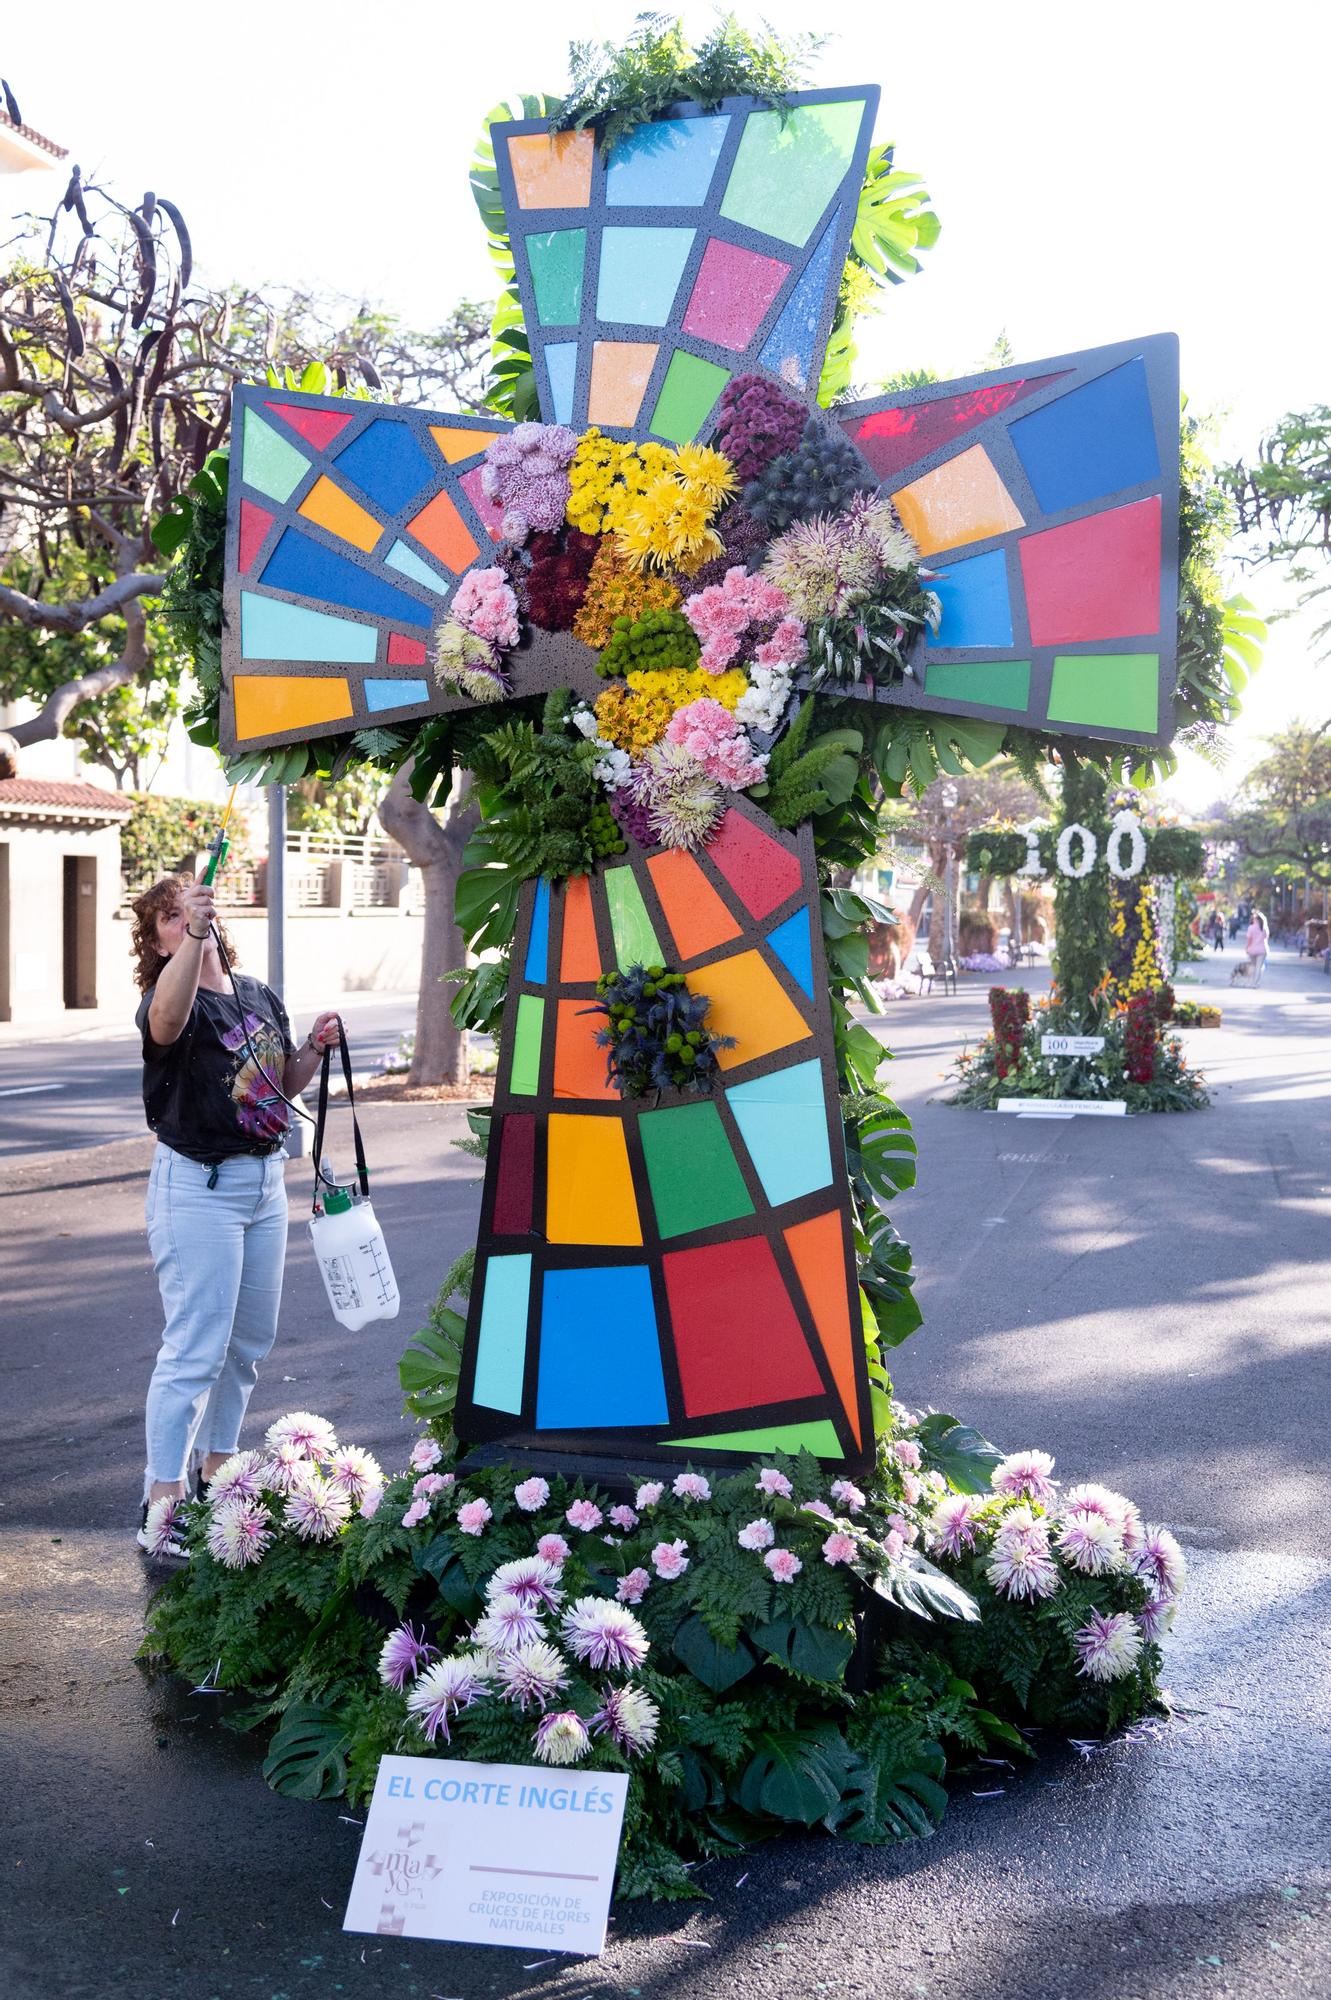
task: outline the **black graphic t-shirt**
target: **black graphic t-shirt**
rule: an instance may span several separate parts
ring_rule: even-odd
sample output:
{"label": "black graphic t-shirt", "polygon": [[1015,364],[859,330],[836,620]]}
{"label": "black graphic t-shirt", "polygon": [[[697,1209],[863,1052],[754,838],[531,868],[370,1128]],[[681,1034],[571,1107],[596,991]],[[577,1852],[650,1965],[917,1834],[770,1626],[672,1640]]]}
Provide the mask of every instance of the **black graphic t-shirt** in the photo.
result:
{"label": "black graphic t-shirt", "polygon": [[192,1159],[210,1164],[230,1156],[273,1153],[285,1137],[291,1113],[261,1074],[260,1065],[277,1084],[282,1084],[285,1059],[293,1052],[288,1017],[277,995],[259,980],[238,973],[236,980],[241,1009],[230,991],[220,993],[199,987],[187,1025],[175,1042],[163,1048],[153,1042],[147,1019],[155,987],[146,992],[135,1015],[144,1056],[143,1093],[147,1124],[166,1145]]}

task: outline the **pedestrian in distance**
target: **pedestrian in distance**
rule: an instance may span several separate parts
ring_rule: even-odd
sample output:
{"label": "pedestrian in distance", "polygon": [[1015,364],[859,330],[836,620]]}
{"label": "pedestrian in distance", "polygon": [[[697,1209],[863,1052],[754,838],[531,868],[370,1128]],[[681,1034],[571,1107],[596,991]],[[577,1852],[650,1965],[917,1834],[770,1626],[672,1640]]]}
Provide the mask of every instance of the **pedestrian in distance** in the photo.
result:
{"label": "pedestrian in distance", "polygon": [[307,1085],[340,1027],[335,1011],[320,1012],[304,1044],[295,1047],[282,1001],[256,978],[228,974],[237,954],[215,913],[213,889],[200,878],[165,877],[135,900],[131,948],[141,995],[135,1023],[142,1037],[144,1113],[158,1140],[146,1193],[146,1225],[166,1321],[146,1404],[147,1455],[139,1545],[161,1555],[184,1557],[188,1552],[175,1530],[147,1523],[152,1502],[185,1498],[196,1475],[202,1488],[237,1446],[260,1363],[275,1342],[288,1227],[284,1142],[291,1114],[285,1101]]}
{"label": "pedestrian in distance", "polygon": [[1225,936],[1225,923],[1222,913],[1217,909],[1212,916],[1211,931],[1213,949],[1218,952],[1223,948]]}
{"label": "pedestrian in distance", "polygon": [[1245,952],[1252,969],[1251,983],[1259,987],[1262,982],[1269,944],[1269,932],[1266,918],[1259,910],[1253,909],[1245,938]]}

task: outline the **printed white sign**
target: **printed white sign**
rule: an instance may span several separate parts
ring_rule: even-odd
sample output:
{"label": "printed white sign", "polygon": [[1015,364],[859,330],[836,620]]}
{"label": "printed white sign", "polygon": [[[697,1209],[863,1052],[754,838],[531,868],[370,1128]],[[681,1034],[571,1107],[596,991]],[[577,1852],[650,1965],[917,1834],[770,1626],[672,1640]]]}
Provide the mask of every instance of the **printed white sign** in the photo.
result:
{"label": "printed white sign", "polygon": [[1098,1054],[1103,1050],[1105,1043],[1104,1036],[1073,1036],[1053,1034],[1042,1034],[1041,1039],[1042,1054],[1046,1056],[1076,1056]]}
{"label": "printed white sign", "polygon": [[344,1921],[344,1930],[595,1955],[603,1950],[628,1782],[627,1775],[536,1766],[517,1766],[387,1755],[381,1760]]}

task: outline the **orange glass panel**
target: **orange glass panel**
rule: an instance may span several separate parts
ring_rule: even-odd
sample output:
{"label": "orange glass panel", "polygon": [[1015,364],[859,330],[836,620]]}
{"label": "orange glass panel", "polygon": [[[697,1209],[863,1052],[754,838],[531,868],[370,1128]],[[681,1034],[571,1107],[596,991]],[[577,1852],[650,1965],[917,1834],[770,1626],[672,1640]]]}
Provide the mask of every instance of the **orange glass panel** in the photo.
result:
{"label": "orange glass panel", "polygon": [[448,494],[441,491],[427,506],[409,522],[410,532],[455,574],[461,574],[479,554],[478,545]]}
{"label": "orange glass panel", "polygon": [[841,1400],[858,1445],[861,1440],[856,1387],[853,1332],[850,1314],[841,1217],[834,1210],[788,1228],[783,1232]]}
{"label": "orange glass panel", "polygon": [[547,1237],[550,1243],[582,1243],[608,1246],[641,1245],[642,1238],[622,1121],[618,1116],[551,1113],[548,1120]]}
{"label": "orange glass panel", "polygon": [[554,1093],[555,1097],[600,1101],[618,1101],[619,1093],[607,1079],[607,1050],[596,1043],[595,1035],[605,1024],[605,1015],[587,1011],[592,1003],[587,999],[563,999],[558,1002],[556,1043],[554,1065]]}
{"label": "orange glass panel", "polygon": [[380,523],[325,475],[320,477],[300,505],[299,513],[334,534],[368,553],[374,547],[383,531]]}
{"label": "orange glass panel", "polygon": [[509,137],[508,148],[519,208],[533,209],[589,206],[595,132],[589,128],[580,133],[534,134]]}
{"label": "orange glass panel", "polygon": [[735,1037],[735,1046],[716,1052],[720,1068],[728,1070],[810,1037],[811,1030],[758,952],[750,950],[687,973],[685,982],[690,992],[705,994],[710,1001],[707,1024],[715,1033]]}
{"label": "orange glass panel", "polygon": [[560,980],[565,984],[595,981],[601,974],[601,964],[595,929],[590,877],[570,877],[565,885]]}
{"label": "orange glass panel", "polygon": [[647,865],[681,959],[685,960],[739,937],[739,926],[695,859],[680,849],[670,849],[649,859]]}
{"label": "orange glass panel", "polygon": [[983,446],[974,446],[892,494],[901,522],[924,556],[1023,527],[1024,520]]}
{"label": "orange glass panel", "polygon": [[312,675],[237,675],[233,684],[237,736],[241,739],[265,736],[288,729],[350,719],[354,713],[347,679]]}
{"label": "orange glass panel", "polygon": [[635,425],[658,351],[656,343],[596,341],[593,346],[588,415],[589,423],[628,428]]}
{"label": "orange glass panel", "polygon": [[431,425],[431,433],[448,464],[458,463],[481,453],[501,434],[497,431]]}

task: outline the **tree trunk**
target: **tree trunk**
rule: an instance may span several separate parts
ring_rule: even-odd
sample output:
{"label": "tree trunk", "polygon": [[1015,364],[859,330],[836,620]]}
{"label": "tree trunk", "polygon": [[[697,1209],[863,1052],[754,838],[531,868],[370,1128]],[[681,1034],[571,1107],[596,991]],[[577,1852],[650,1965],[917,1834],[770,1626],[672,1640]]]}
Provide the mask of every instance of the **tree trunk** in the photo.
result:
{"label": "tree trunk", "polygon": [[408,759],[397,771],[377,811],[383,828],[402,846],[412,864],[421,871],[425,901],[421,967],[414,1052],[408,1081],[413,1085],[463,1084],[469,1076],[468,1037],[454,1022],[449,1007],[451,990],[442,976],[463,966],[466,946],[455,924],[455,896],[462,852],[479,819],[470,774],[460,774],[442,821],[424,804],[412,798],[409,787],[414,759]]}
{"label": "tree trunk", "polygon": [[935,889],[929,928],[928,949],[931,956],[937,964],[945,954],[947,904],[952,889],[951,851],[946,847],[931,849],[931,869],[939,879],[939,886]]}

